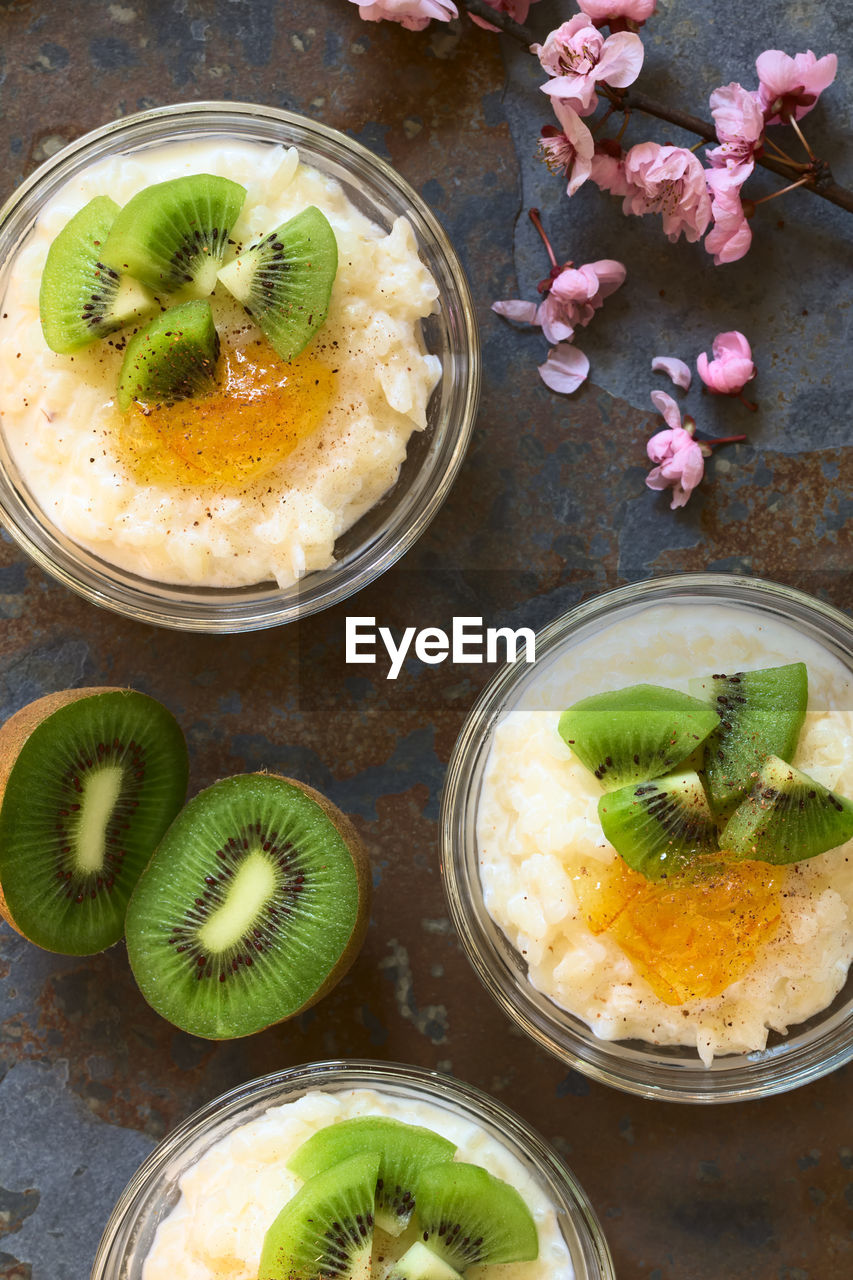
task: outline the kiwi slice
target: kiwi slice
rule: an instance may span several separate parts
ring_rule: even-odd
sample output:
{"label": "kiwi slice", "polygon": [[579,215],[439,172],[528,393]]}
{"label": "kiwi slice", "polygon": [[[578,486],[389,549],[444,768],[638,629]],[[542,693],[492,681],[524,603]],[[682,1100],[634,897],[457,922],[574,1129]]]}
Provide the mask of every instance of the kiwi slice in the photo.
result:
{"label": "kiwi slice", "polygon": [[582,700],[562,713],[558,727],[560,735],[578,758],[609,791],[668,773],[696,749],[720,722],[717,714],[705,703],[680,691],[648,684],[641,684],[623,689],[594,695]]}
{"label": "kiwi slice", "polygon": [[752,791],[734,812],[722,832],[721,845],[741,858],[784,864],[810,858],[843,844],[853,836],[853,802],[839,796],[776,756],[770,756],[761,768]]}
{"label": "kiwi slice", "polygon": [[262,1249],[257,1280],[370,1280],[373,1231],[373,1202],[379,1162],[378,1153],[372,1152],[354,1156],[318,1174],[306,1182],[286,1204],[267,1231]]}
{"label": "kiwi slice", "polygon": [[326,319],[337,266],[337,244],[331,225],[319,209],[310,205],[218,272],[218,279],[250,314],[283,360],[291,361],[301,352]]}
{"label": "kiwi slice", "polygon": [[245,188],[227,178],[204,174],[176,178],[143,188],[121,209],[114,222],[103,250],[103,260],[115,270],[135,277],[156,292],[182,290],[189,296],[202,299],[213,291],[231,231],[246,198]]}
{"label": "kiwi slice", "polygon": [[538,1255],[538,1232],[530,1212],[517,1190],[477,1165],[459,1162],[451,1162],[427,1167],[417,1178],[415,1188],[417,1215],[423,1243],[455,1270],[462,1271],[474,1264],[535,1260]]}
{"label": "kiwi slice", "polygon": [[134,400],[151,403],[171,402],[210,391],[214,385],[219,349],[219,343],[209,303],[202,299],[177,305],[166,310],[129,341],[119,375],[117,401],[122,412],[127,411]]}
{"label": "kiwi slice", "polygon": [[385,1117],[357,1117],[322,1128],[300,1147],[288,1163],[288,1167],[301,1177],[308,1178],[359,1151],[372,1151],[380,1155],[375,1208],[375,1224],[393,1236],[399,1236],[408,1224],[415,1205],[413,1187],[418,1171],[431,1164],[452,1160],[456,1150],[453,1143],[428,1129]]}
{"label": "kiwi slice", "polygon": [[598,807],[599,818],[605,836],[630,867],[652,880],[660,880],[682,871],[698,857],[718,851],[717,829],[701,780],[696,772],[685,771],[626,787],[601,797]]}
{"label": "kiwi slice", "polygon": [[53,351],[64,354],[77,350],[154,310],[157,300],[137,282],[125,277],[102,261],[102,250],[120,208],[110,197],[100,196],[93,199],[67,223],[50,245],[42,275],[39,297],[39,313],[45,341]]}
{"label": "kiwi slice", "polygon": [[416,1241],[392,1266],[384,1280],[460,1280],[459,1273],[420,1241]]}
{"label": "kiwi slice", "polygon": [[189,770],[184,736],[171,714],[158,702],[136,691],[105,688],[84,688],[53,693],[25,706],[0,729],[0,914],[21,933],[44,949],[72,955],[92,954],[113,945],[123,934],[127,900],[154,848],[184,800]]}
{"label": "kiwi slice", "polygon": [[708,701],[719,716],[720,724],[706,741],[704,772],[710,801],[715,813],[730,810],[749,791],[768,756],[775,755],[787,760],[793,757],[806,712],[808,697],[808,678],[805,663],[799,662],[778,667],[690,679],[691,693]]}
{"label": "kiwi slice", "polygon": [[366,931],[370,868],[362,844],[346,816],[311,787],[276,775],[250,774],[222,779],[192,799],[166,833],[133,893],[126,921],[129,961],[143,995],[158,1013],[189,1033],[214,1040],[246,1036],[301,1012],[331,989],[353,962]]}

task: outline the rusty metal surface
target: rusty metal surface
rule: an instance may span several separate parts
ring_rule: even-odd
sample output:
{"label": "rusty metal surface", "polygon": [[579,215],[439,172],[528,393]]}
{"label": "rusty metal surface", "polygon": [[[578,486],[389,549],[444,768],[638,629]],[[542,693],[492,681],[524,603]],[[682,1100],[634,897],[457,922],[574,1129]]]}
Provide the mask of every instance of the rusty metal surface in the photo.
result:
{"label": "rusty metal surface", "polygon": [[[782,1098],[711,1111],[635,1101],[568,1071],[515,1032],[479,986],[447,920],[434,844],[442,771],[461,723],[489,668],[406,665],[398,681],[343,664],[345,614],[377,614],[385,625],[448,625],[453,612],[482,612],[490,622],[541,625],[603,587],[664,572],[710,568],[745,570],[813,591],[843,608],[852,609],[850,518],[853,471],[850,448],[849,272],[853,241],[850,217],[803,197],[767,219],[768,235],[754,257],[719,275],[689,246],[668,247],[648,220],[626,223],[591,192],[569,210],[531,155],[545,111],[536,98],[537,78],[513,47],[479,30],[436,29],[421,35],[363,22],[345,0],[124,0],[114,3],[0,2],[0,196],[61,144],[118,115],[165,102],[227,96],[294,108],[346,130],[390,159],[433,205],[466,263],[483,326],[487,384],[475,441],[451,498],[426,536],[395,571],[346,605],[285,630],[239,638],[188,638],[123,621],[86,605],[44,577],[4,538],[0,545],[0,709],[4,716],[40,693],[74,684],[130,683],[165,701],[188,731],[194,790],[225,774],[266,765],[318,786],[352,816],[373,854],[377,894],[366,947],[340,988],[299,1020],[246,1041],[214,1046],[177,1032],[149,1011],[134,987],[122,948],[84,961],[46,955],[0,926],[0,1279],[81,1280],[113,1202],[138,1161],[171,1126],[221,1090],[271,1069],[329,1056],[379,1057],[448,1070],[498,1096],[533,1123],[570,1162],[602,1219],[622,1280],[840,1280],[853,1272],[853,1133],[850,1068]],[[838,7],[769,0],[749,5],[750,40],[732,36],[745,5],[721,0],[710,24],[705,0],[667,0],[649,48],[654,87],[694,111],[712,86],[743,74],[761,48],[837,50],[843,66],[829,106],[814,112],[815,135],[845,177],[842,150],[853,98],[853,36]],[[702,489],[679,515],[642,485],[653,353],[694,355],[725,327],[743,327],[757,348],[759,415],[696,396],[701,426],[749,431],[750,442],[715,456]],[[518,335],[488,313],[491,300],[529,292],[545,270],[521,210],[540,203],[562,254],[624,257],[636,275],[588,331],[593,381],[570,401],[547,393],[533,372],[545,349],[536,335]],[[544,3],[530,15],[543,34],[569,6]],[[650,300],[651,282],[665,272],[672,305]]]}

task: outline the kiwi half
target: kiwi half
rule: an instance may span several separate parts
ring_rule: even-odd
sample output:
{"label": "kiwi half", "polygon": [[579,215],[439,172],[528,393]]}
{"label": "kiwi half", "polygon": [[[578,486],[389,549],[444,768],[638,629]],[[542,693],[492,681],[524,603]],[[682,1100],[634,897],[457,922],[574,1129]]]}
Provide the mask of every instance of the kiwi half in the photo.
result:
{"label": "kiwi half", "polygon": [[92,954],[113,945],[123,934],[127,900],[154,848],[185,798],[188,770],[186,743],[174,718],[159,702],[135,691],[106,688],[82,688],[50,694],[26,706],[7,721],[0,733],[0,914],[21,933],[44,949],[72,955]]}
{"label": "kiwi half", "polygon": [[209,302],[198,300],[177,305],[166,310],[131,339],[127,346],[119,375],[117,401],[120,410],[127,411],[134,400],[149,403],[171,402],[212,390],[219,352],[219,343]]}
{"label": "kiwi half", "polygon": [[649,684],[642,684],[591,696],[571,706],[561,715],[558,727],[561,736],[574,753],[608,791],[668,773],[696,749],[719,723],[719,717],[707,703],[676,690]]}
{"label": "kiwi half", "polygon": [[716,813],[730,811],[749,791],[768,756],[774,755],[786,760],[793,757],[806,712],[808,699],[808,677],[805,663],[800,662],[777,667],[690,679],[690,693],[707,700],[719,716],[720,723],[705,743],[704,772],[710,803]]}
{"label": "kiwi half", "polygon": [[213,291],[231,231],[246,198],[245,188],[227,178],[206,174],[180,177],[146,187],[131,198],[116,217],[103,250],[103,260],[116,271],[127,273],[157,292],[183,291],[190,297],[203,298]]}
{"label": "kiwi half", "polygon": [[722,831],[721,844],[740,858],[755,859],[775,864],[784,864],[810,858],[843,844],[853,836],[853,802],[839,796],[777,757],[771,756],[764,762],[750,794],[735,811]]}
{"label": "kiwi half", "polygon": [[291,1017],[321,998],[342,977],[356,956],[366,931],[370,881],[367,855],[350,821],[322,795],[301,783],[272,774],[251,774],[222,779],[190,801],[166,833],[132,895],[126,922],[129,962],[143,995],[158,1013],[189,1033],[217,1040],[244,1036]]}
{"label": "kiwi half", "polygon": [[53,351],[64,354],[75,351],[154,310],[157,301],[146,288],[103,263],[101,255],[110,230],[119,212],[119,206],[107,196],[97,196],[67,223],[50,245],[40,285],[39,312],[45,341]]}
{"label": "kiwi half", "polygon": [[393,1236],[399,1236],[408,1224],[415,1206],[414,1184],[420,1170],[430,1165],[452,1160],[456,1150],[454,1144],[431,1130],[385,1117],[358,1117],[322,1128],[300,1147],[287,1165],[301,1177],[308,1178],[358,1152],[370,1151],[379,1154],[380,1162],[376,1192],[375,1215],[376,1225]]}
{"label": "kiwi half", "polygon": [[218,279],[247,310],[283,360],[291,361],[301,352],[326,319],[338,260],[336,239],[331,225],[319,209],[310,205],[218,272]]}
{"label": "kiwi half", "polygon": [[664,879],[683,870],[698,857],[717,852],[717,829],[701,780],[696,772],[685,771],[624,788],[600,797],[598,811],[604,835],[631,868],[654,880]]}
{"label": "kiwi half", "polygon": [[379,1162],[378,1153],[363,1153],[325,1170],[306,1182],[286,1204],[267,1231],[262,1249],[257,1280],[370,1280],[373,1231],[373,1202]]}
{"label": "kiwi half", "polygon": [[476,1264],[534,1260],[538,1255],[538,1234],[534,1220],[518,1191],[479,1166],[462,1162],[452,1162],[427,1167],[416,1180],[417,1217],[423,1243],[457,1272]]}

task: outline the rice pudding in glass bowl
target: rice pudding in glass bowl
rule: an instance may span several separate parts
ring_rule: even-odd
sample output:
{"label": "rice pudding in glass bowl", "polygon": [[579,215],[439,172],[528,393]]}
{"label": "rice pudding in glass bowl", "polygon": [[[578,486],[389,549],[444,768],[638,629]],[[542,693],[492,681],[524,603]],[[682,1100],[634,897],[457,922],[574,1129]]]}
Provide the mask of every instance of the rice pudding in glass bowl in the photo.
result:
{"label": "rice pudding in glass bowl", "polygon": [[[805,662],[809,679],[808,709],[792,764],[841,796],[853,799],[853,625],[843,613],[801,592],[766,581],[720,574],[687,574],[652,580],[611,591],[570,611],[538,635],[536,664],[504,667],[486,688],[459,735],[448,769],[441,815],[442,869],[452,917],[479,977],[507,1014],[550,1052],[595,1079],[641,1096],[702,1103],[743,1099],[780,1092],[811,1081],[853,1059],[853,843],[789,865],[741,864],[767,869],[774,908],[770,926],[721,992],[675,1002],[663,998],[607,928],[592,930],[588,885],[612,884],[611,873],[622,861],[603,835],[596,808],[603,788],[575,757],[557,731],[561,712],[589,695],[646,683],[687,691],[689,678]],[[668,924],[680,907],[671,899]]]}
{"label": "rice pudding in glass bowl", "polygon": [[[263,105],[205,102],[156,108],[112,123],[67,146],[25,181],[0,211],[0,517],[13,537],[44,570],[91,601],[142,621],[201,632],[243,632],[293,620],[344,600],[396,562],[423,532],[442,504],[461,464],[475,420],[480,380],[479,338],[467,283],[452,246],[424,202],[393,169],[358,143],[312,120]],[[338,264],[327,321],[308,345],[332,388],[320,424],[270,470],[250,477],[226,471],[224,482],[168,477],[133,465],[115,395],[125,335],[135,332],[133,325],[70,355],[51,352],[42,334],[37,306],[41,276],[49,245],[72,216],[99,194],[123,204],[148,185],[202,172],[229,178],[247,188],[246,200],[232,231],[245,247],[313,203],[328,217],[338,244]],[[211,300],[220,336],[253,328],[220,283]]]}
{"label": "rice pudding in glass bowl", "polygon": [[[138,1171],[118,1201],[99,1245],[91,1280],[256,1280],[264,1233],[301,1181],[284,1166],[296,1149],[321,1128],[357,1116],[383,1116],[430,1129],[458,1145],[457,1158],[480,1165],[518,1190],[533,1216],[539,1240],[539,1257],[536,1261],[500,1264],[495,1274],[506,1280],[615,1280],[609,1250],[591,1206],[572,1174],[540,1137],[503,1106],[471,1086],[438,1073],[412,1067],[368,1061],[330,1061],[287,1069],[242,1085],[210,1103],[163,1140]],[[492,1269],[480,1264],[466,1274],[486,1280]]]}

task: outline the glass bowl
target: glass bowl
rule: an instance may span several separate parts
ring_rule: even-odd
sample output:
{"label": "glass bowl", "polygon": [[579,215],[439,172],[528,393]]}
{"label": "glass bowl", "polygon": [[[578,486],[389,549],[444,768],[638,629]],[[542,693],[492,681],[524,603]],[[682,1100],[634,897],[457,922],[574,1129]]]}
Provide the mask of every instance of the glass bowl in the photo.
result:
{"label": "glass bowl", "polygon": [[483,983],[505,1012],[540,1045],[591,1078],[643,1097],[697,1103],[734,1101],[778,1093],[812,1081],[853,1059],[853,973],[827,1008],[782,1035],[771,1031],[765,1050],[724,1054],[705,1067],[694,1048],[598,1038],[581,1018],[565,1010],[532,985],[525,961],[486,909],[480,875],[477,824],[484,774],[497,727],[512,709],[534,706],[558,711],[595,689],[583,687],[582,679],[554,709],[535,688],[557,664],[569,660],[573,646],[599,637],[610,626],[635,620],[646,611],[667,607],[664,635],[676,634],[699,606],[726,605],[748,610],[749,628],[785,623],[803,646],[813,641],[844,664],[853,679],[853,625],[844,614],[802,592],[768,582],[725,574],[686,574],[646,581],[611,591],[566,613],[537,636],[535,665],[511,664],[499,671],[479,698],[460,733],[450,760],[443,794],[440,827],[442,870],[451,915],[469,958]]}
{"label": "glass bowl", "polygon": [[92,1272],[92,1280],[139,1280],[158,1226],[179,1201],[179,1179],[206,1151],[232,1131],[261,1116],[269,1108],[295,1101],[310,1090],[340,1093],[354,1089],[373,1089],[400,1100],[430,1104],[480,1128],[519,1161],[555,1209],[557,1225],[573,1262],[576,1280],[615,1280],[609,1250],[589,1201],[570,1171],[536,1133],[510,1111],[473,1087],[438,1073],[401,1065],[367,1061],[330,1061],[291,1068],[252,1081],[228,1092],[195,1113],[164,1140],[144,1162],[119,1199],[100,1242]]}
{"label": "glass bowl", "polygon": [[26,241],[42,207],[68,181],[93,162],[109,155],[138,153],[168,142],[224,137],[297,146],[302,160],[338,181],[353,204],[386,231],[397,216],[405,215],[412,225],[421,258],[439,285],[439,311],[422,322],[425,347],[442,361],[442,374],[429,402],[427,430],[413,433],[396,483],[358,522],[336,540],[333,565],[309,574],[287,590],[271,582],[236,588],[190,588],[153,581],[115,567],[72,542],[43,514],[15,468],[4,445],[0,449],[0,519],[16,542],[48,573],[89,600],[136,620],[196,632],[243,632],[280,624],[334,605],[362,588],[396,562],[426,529],[444,501],[463,460],[476,415],[481,379],[478,329],[464,272],[446,235],[419,195],[387,164],[354,140],[306,117],[264,106],[226,102],[200,102],[163,107],[135,114],[97,129],[64,148],[27,179],[0,210],[0,298],[5,292],[11,261]]}

